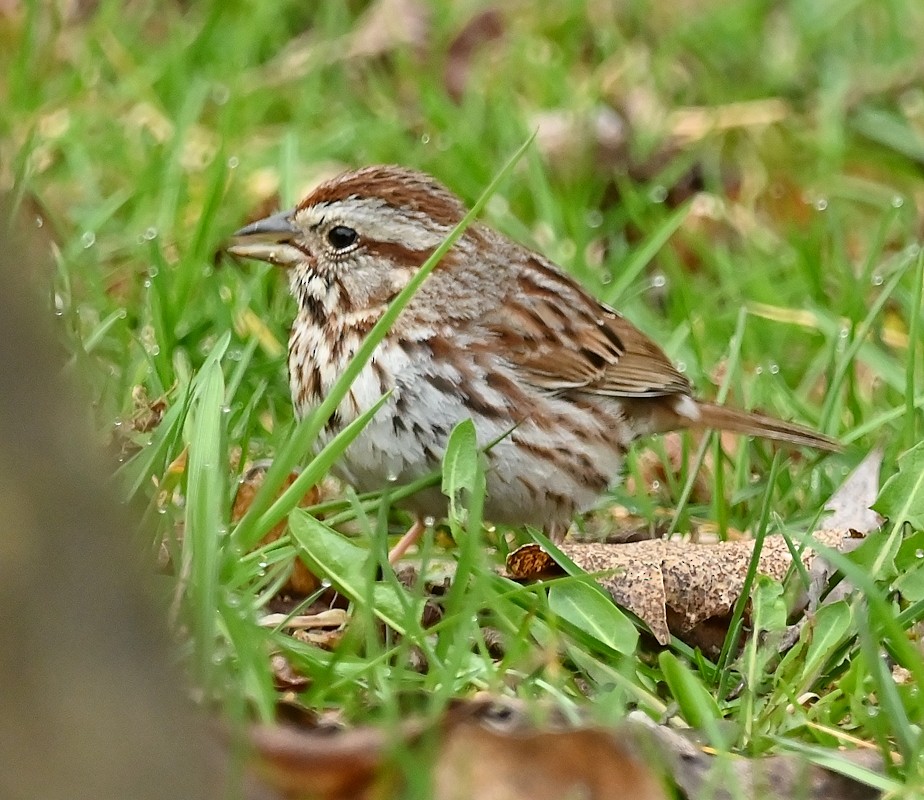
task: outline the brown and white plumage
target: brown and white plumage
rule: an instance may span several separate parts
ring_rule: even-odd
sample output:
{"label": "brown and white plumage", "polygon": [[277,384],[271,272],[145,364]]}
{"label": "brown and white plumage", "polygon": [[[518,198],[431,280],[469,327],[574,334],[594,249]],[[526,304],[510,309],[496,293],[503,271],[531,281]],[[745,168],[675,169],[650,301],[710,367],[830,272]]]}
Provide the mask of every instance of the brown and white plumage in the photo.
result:
{"label": "brown and white plumage", "polygon": [[[618,476],[625,452],[635,439],[651,433],[685,427],[716,427],[822,449],[837,449],[833,440],[798,425],[693,399],[690,383],[651,340],[618,313],[595,300],[550,261],[478,222],[470,226],[425,282],[376,351],[333,418],[328,435],[355,418],[391,389],[391,397],[345,454],[338,472],[362,492],[416,479],[437,468],[454,425],[472,417],[482,444],[501,439],[488,453],[486,516],[495,522],[530,523],[560,529],[575,513],[589,508]],[[290,341],[289,366],[293,400],[300,415],[321,401],[384,309],[466,212],[460,200],[428,175],[394,166],[374,166],[348,172],[318,187],[294,209],[238,231],[231,251],[287,267],[298,310]],[[441,516],[446,500],[433,488],[414,498],[409,505],[421,515]]]}

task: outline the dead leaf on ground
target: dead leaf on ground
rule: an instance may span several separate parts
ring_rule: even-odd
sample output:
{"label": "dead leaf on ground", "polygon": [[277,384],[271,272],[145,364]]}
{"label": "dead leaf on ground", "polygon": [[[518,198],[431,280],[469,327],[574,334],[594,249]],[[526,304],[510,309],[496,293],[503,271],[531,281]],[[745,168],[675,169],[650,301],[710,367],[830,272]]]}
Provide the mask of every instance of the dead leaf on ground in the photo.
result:
{"label": "dead leaf on ground", "polygon": [[[737,541],[705,545],[682,541],[649,540],[615,545],[600,543],[564,543],[559,547],[577,566],[589,573],[609,573],[597,579],[618,604],[632,611],[647,624],[658,642],[663,645],[669,642],[672,634],[708,648],[708,642],[695,640],[697,626],[726,617],[731,611],[743,587],[754,545],[754,541]],[[554,567],[554,561],[535,544],[517,549],[507,560],[507,570],[514,578],[535,579]],[[777,580],[784,578],[792,563],[790,551],[783,536],[771,536],[765,540],[759,562],[759,572]],[[841,531],[823,530],[812,535],[815,541],[840,550],[850,538]],[[815,559],[815,552],[806,546],[802,554],[802,562],[808,570]]]}
{"label": "dead leaf on ground", "polygon": [[822,518],[822,522],[830,528],[868,533],[878,528],[884,520],[871,506],[875,503],[879,491],[880,471],[883,460],[883,451],[881,447],[875,447],[849,475],[825,505],[825,510],[831,512]]}
{"label": "dead leaf on ground", "polygon": [[[248,469],[244,475],[235,496],[231,517],[232,522],[238,522],[250,507],[258,491],[264,482],[268,466],[265,462],[260,462]],[[305,597],[320,588],[320,582],[316,576],[311,573],[300,559],[296,557],[293,563],[293,571],[283,590]],[[276,540],[285,532],[287,523],[283,519],[266,534],[259,544],[263,545]],[[317,486],[312,486],[299,502],[299,507],[306,507],[317,504],[320,499],[320,492]],[[299,474],[291,472],[277,493],[277,498],[293,483]]]}
{"label": "dead leaf on ground", "polygon": [[346,50],[348,58],[378,58],[403,48],[409,48],[420,53],[428,44],[430,31],[430,7],[419,0],[375,0],[358,19],[356,26],[349,36]]}
{"label": "dead leaf on ground", "polygon": [[[481,694],[470,701],[456,702],[435,725],[409,719],[390,727],[334,728],[319,723],[255,728],[250,735],[257,771],[286,798],[382,800],[402,795],[401,768],[432,769],[432,796],[437,800],[540,800],[579,797],[589,800],[666,798],[665,777],[669,776],[690,800],[724,800],[767,797],[818,800],[877,798],[877,791],[842,775],[814,766],[795,754],[753,758],[704,751],[688,735],[657,724],[638,711],[613,727],[567,719],[555,707],[544,709],[544,723],[536,723],[535,705]],[[878,751],[831,751],[832,758],[877,774],[883,770]]]}
{"label": "dead leaf on ground", "polygon": [[501,12],[494,7],[477,12],[458,32],[448,48],[447,60],[444,72],[444,85],[447,92],[454,102],[459,103],[464,95],[468,85],[474,58],[477,52],[485,47],[502,39],[506,30],[505,20]]}

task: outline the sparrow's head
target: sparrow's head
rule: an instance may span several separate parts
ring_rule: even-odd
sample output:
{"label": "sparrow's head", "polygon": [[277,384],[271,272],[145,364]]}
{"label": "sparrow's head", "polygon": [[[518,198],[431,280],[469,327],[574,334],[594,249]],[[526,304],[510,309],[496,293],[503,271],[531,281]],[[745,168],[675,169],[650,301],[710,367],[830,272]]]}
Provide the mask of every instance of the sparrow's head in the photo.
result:
{"label": "sparrow's head", "polygon": [[306,272],[323,280],[339,279],[351,275],[368,277],[395,269],[405,272],[421,265],[465,214],[466,209],[460,200],[429,175],[396,166],[371,166],[345,173],[320,185],[293,209],[276,214],[242,228],[234,234],[228,250],[235,254]]}

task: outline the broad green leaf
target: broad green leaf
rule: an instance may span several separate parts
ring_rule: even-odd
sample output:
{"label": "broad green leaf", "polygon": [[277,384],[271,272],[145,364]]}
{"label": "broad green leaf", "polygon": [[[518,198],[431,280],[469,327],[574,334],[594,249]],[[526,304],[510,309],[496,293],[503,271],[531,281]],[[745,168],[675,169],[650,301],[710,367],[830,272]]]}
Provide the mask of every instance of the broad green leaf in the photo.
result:
{"label": "broad green leaf", "polygon": [[480,455],[475,427],[471,418],[457,424],[450,436],[443,462],[442,492],[450,499],[451,517],[459,518],[460,505],[464,500],[464,494],[469,496],[479,490],[483,491],[484,475],[479,464]]}
{"label": "broad green leaf", "polygon": [[552,586],[549,590],[549,607],[560,617],[614,650],[627,655],[635,652],[638,640],[638,632],[632,623],[606,595],[595,586],[590,585],[581,580],[568,579]]}
{"label": "broad green leaf", "polygon": [[895,560],[897,570],[899,576],[894,585],[906,600],[914,602],[924,599],[924,530],[913,533],[902,542]]}
{"label": "broad green leaf", "polygon": [[[296,509],[289,516],[290,532],[300,554],[314,573],[329,579],[335,588],[354,603],[364,603],[368,595],[366,588],[368,577],[365,566],[370,555],[369,551],[355,544],[306,512]],[[409,612],[419,618],[424,602],[400,591],[397,586],[377,583],[372,587],[373,613],[398,633],[407,633],[405,621]]]}
{"label": "broad green leaf", "polygon": [[898,458],[899,471],[888,479],[883,486],[875,503],[873,509],[890,520],[895,525],[910,523],[916,530],[924,530],[924,441]]}
{"label": "broad green leaf", "polygon": [[846,601],[843,600],[821,606],[816,613],[811,628],[811,639],[805,654],[805,661],[800,671],[805,678],[805,689],[813,682],[828,660],[841,645],[851,626],[851,607]]}
{"label": "broad green leaf", "polygon": [[662,651],[659,655],[659,665],[673,697],[682,711],[684,719],[691,727],[706,732],[715,746],[724,748],[722,735],[720,731],[719,723],[722,719],[722,714],[713,696],[698,678],[670,651]]}

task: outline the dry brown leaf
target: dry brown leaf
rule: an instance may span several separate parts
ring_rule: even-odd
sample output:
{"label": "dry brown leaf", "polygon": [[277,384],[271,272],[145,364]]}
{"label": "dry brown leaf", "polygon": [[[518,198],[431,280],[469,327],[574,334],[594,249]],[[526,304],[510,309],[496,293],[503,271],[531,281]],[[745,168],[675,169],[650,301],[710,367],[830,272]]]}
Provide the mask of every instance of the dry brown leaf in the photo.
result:
{"label": "dry brown leaf", "polygon": [[[232,522],[237,522],[242,518],[252,503],[257,492],[263,484],[268,467],[266,463],[257,463],[245,473],[236,493],[231,516]],[[305,597],[320,588],[320,581],[311,573],[300,559],[295,558],[292,573],[283,590]],[[287,523],[283,519],[259,542],[265,544],[276,540],[285,533]],[[316,504],[320,498],[319,489],[313,485],[299,502],[300,508]],[[278,492],[277,497],[291,485],[297,477],[297,473],[292,473],[287,478]]]}
{"label": "dry brown leaf", "polygon": [[825,505],[825,510],[832,512],[821,519],[826,527],[843,530],[852,530],[862,533],[868,533],[879,527],[884,519],[871,508],[878,494],[880,470],[883,459],[883,451],[881,447],[875,447],[849,475]]}
{"label": "dry brown leaf", "polygon": [[[657,725],[643,714],[636,712],[630,715],[629,730],[636,739],[644,741],[646,729],[653,740],[649,750],[657,753],[659,761],[668,769],[677,785],[689,800],[762,800],[766,798],[798,798],[802,800],[872,800],[881,796],[879,791],[838,773],[821,768],[794,755],[781,755],[750,759],[733,755],[717,755],[704,752],[683,734],[663,725]],[[882,759],[877,750],[831,751],[835,758],[882,773]]]}
{"label": "dry brown leaf", "polygon": [[505,34],[506,25],[502,13],[493,7],[476,13],[459,31],[449,46],[446,65],[444,72],[444,85],[449,96],[457,103],[461,101],[468,85],[473,59],[478,50],[493,42],[500,40]]}
{"label": "dry brown leaf", "polygon": [[430,30],[430,8],[419,0],[376,0],[366,10],[357,22],[356,27],[347,39],[346,50],[348,58],[368,59],[386,56],[397,50],[406,47],[419,52],[427,46]]}
{"label": "dry brown leaf", "polygon": [[[680,541],[649,540],[616,545],[603,543],[563,543],[560,548],[576,565],[589,573],[609,573],[597,579],[618,604],[630,610],[645,621],[660,644],[667,644],[673,634],[683,638],[698,626],[729,614],[738,598],[744,583],[753,548],[754,541],[726,542],[706,545]],[[552,560],[536,545],[527,545],[511,554],[508,560],[508,571],[516,578],[536,579],[554,568]],[[783,537],[771,536],[765,540],[759,562],[759,573],[781,581],[791,566],[791,554]],[[851,539],[841,531],[823,530],[815,533],[812,538],[828,546],[839,549]],[[803,565],[810,569],[815,557],[815,552],[806,547],[802,554]]]}
{"label": "dry brown leaf", "polygon": [[572,797],[593,800],[632,798],[639,800],[656,800],[667,797],[659,778],[616,731],[592,728],[552,731],[531,730],[506,733],[482,722],[465,721],[450,729],[440,747],[434,778],[434,800],[559,800]]}

